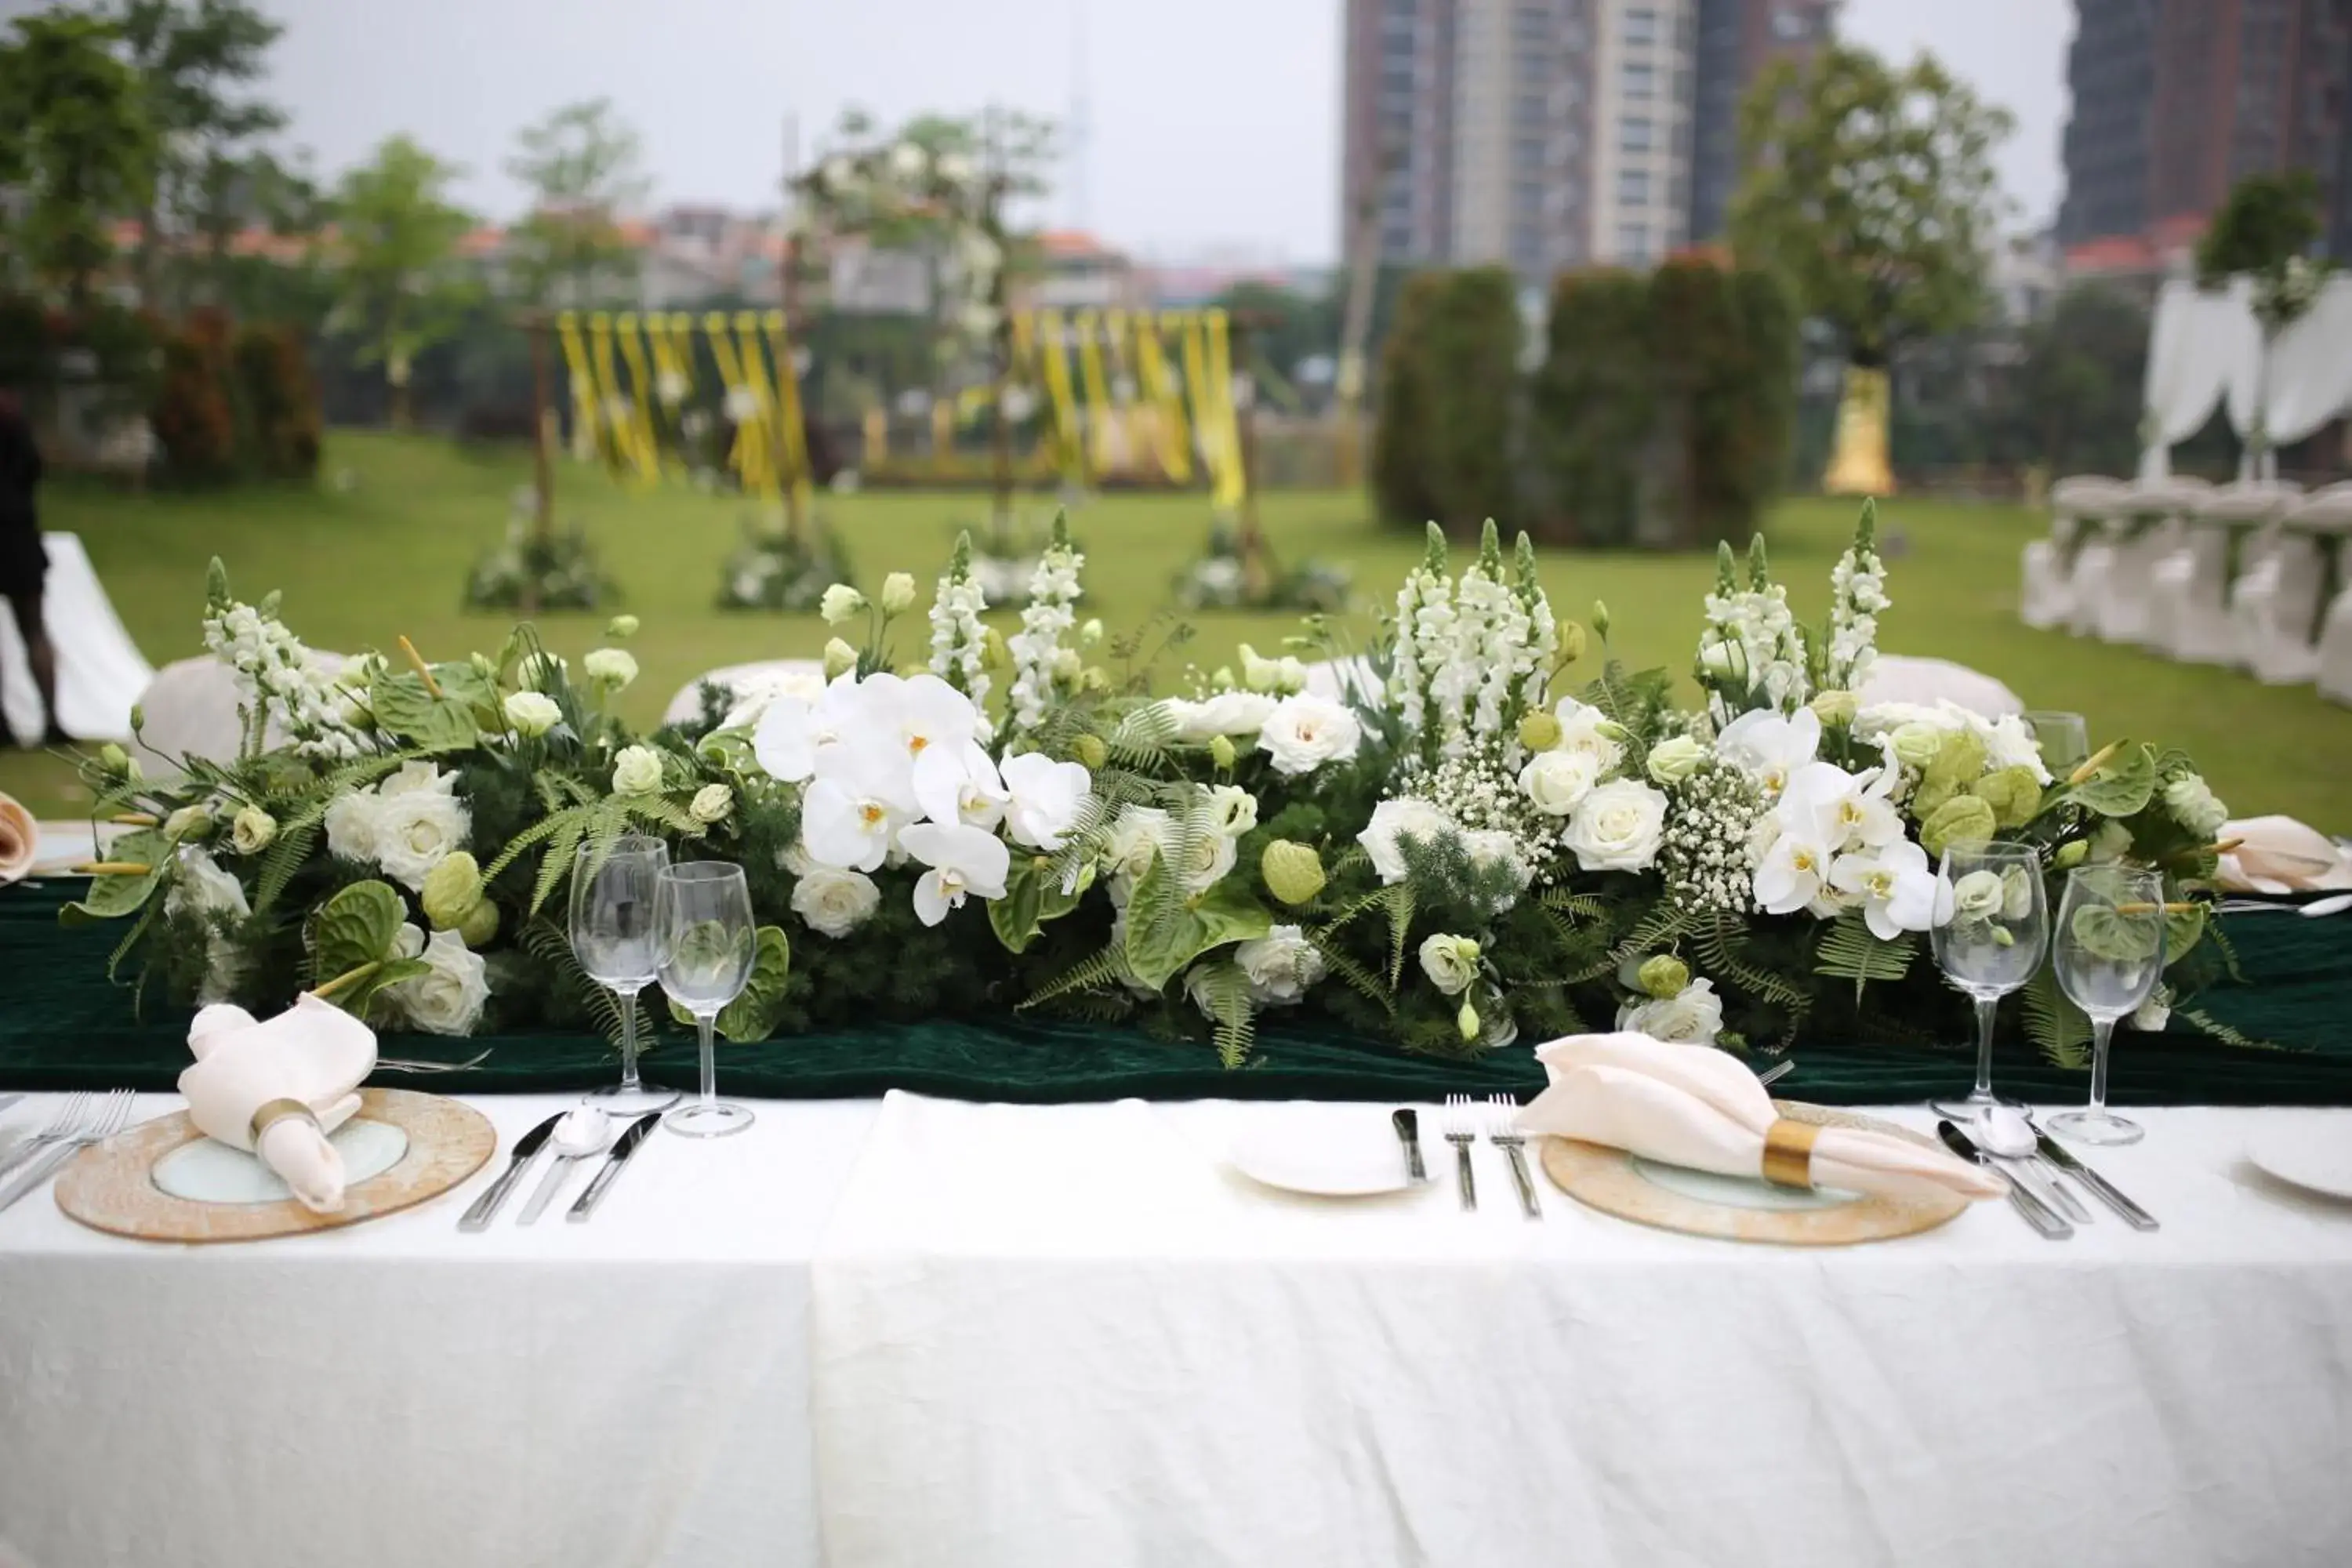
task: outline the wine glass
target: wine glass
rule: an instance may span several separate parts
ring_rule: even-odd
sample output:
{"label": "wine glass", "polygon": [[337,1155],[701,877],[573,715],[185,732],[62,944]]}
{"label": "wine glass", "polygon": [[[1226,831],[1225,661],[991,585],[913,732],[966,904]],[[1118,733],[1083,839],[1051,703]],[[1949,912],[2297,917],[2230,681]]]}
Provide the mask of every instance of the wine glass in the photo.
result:
{"label": "wine glass", "polygon": [[2090,755],[2086,722],[2080,713],[2054,710],[2041,710],[2023,713],[2022,721],[2032,734],[2046,766],[2053,775],[2062,777]]}
{"label": "wine glass", "polygon": [[636,997],[657,978],[658,951],[656,913],[657,878],[669,862],[667,847],[658,837],[622,836],[600,857],[593,843],[577,847],[570,891],[569,929],[572,950],[584,973],[619,997],[623,1019],[622,1073],[618,1085],[594,1092],[596,1104],[616,1115],[630,1116],[667,1109],[679,1098],[676,1093],[644,1084],[639,1076]]}
{"label": "wine glass", "polygon": [[683,1136],[724,1136],[749,1128],[754,1117],[749,1109],[716,1099],[714,1024],[717,1015],[744,991],[756,957],[756,928],[744,873],[739,865],[716,861],[693,861],[667,867],[659,873],[656,917],[659,936],[659,977],[666,994],[694,1015],[699,1036],[699,1095],[696,1101],[668,1111],[664,1124]]}
{"label": "wine glass", "polygon": [[2061,988],[2092,1020],[2095,1046],[2088,1108],[2051,1117],[2050,1125],[2084,1142],[2111,1145],[2135,1142],[2144,1135],[2144,1128],[2106,1110],[2110,1043],[2116,1022],[2147,1001],[2163,972],[2167,943],[2163,881],[2158,872],[2108,865],[2079,868],[2069,873],[2054,942],[2054,965]]}
{"label": "wine glass", "polygon": [[1940,868],[1933,944],[1938,965],[1953,984],[1974,998],[1978,1037],[1975,1086],[1965,1098],[1931,1100],[1937,1114],[1965,1122],[1976,1120],[1990,1106],[2022,1103],[1994,1095],[1990,1087],[1991,1051],[1999,998],[2025,985],[2038,971],[2048,938],[2048,914],[2040,854],[2032,846],[2002,841],[1956,843],[1945,848]]}

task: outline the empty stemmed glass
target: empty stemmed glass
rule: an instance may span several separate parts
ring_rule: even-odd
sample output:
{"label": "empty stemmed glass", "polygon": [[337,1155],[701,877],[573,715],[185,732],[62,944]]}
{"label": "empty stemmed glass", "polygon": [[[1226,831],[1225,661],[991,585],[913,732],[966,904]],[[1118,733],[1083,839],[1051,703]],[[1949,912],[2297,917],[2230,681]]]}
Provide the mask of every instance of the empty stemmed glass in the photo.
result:
{"label": "empty stemmed glass", "polygon": [[1974,1000],[1979,1038],[1974,1089],[1964,1098],[1931,1101],[1938,1115],[1971,1121],[1990,1107],[2021,1103],[1995,1095],[1990,1087],[1991,1051],[1999,998],[2025,985],[2039,968],[2048,937],[2048,912],[2040,855],[2032,846],[1994,840],[1951,845],[1944,852],[1939,875],[1937,922],[1932,940],[1937,963],[1948,978]]}
{"label": "empty stemmed glass", "polygon": [[2054,940],[2054,965],[2061,988],[2091,1019],[2095,1043],[2089,1105],[2084,1110],[2052,1116],[2050,1125],[2084,1142],[2126,1145],[2145,1135],[2142,1126],[2108,1111],[2106,1102],[2111,1037],[2117,1020],[2139,1007],[2151,995],[2164,967],[2167,940],[2163,882],[2160,873],[2109,865],[2079,868],[2069,873]]}
{"label": "empty stemmed glass", "polygon": [[667,847],[659,838],[633,835],[618,837],[602,856],[593,844],[582,844],[576,851],[570,892],[569,931],[574,956],[589,977],[618,996],[623,1018],[622,1074],[618,1086],[597,1091],[591,1097],[600,1108],[623,1117],[667,1109],[679,1098],[675,1092],[646,1085],[640,1079],[636,1032],[638,994],[656,979],[659,960],[656,911],[658,876],[669,863]]}
{"label": "empty stemmed glass", "polygon": [[2085,721],[2080,713],[2054,710],[2039,710],[2023,713],[2022,721],[2033,736],[2044,763],[2053,774],[2062,776],[2089,757],[2089,746]]}
{"label": "empty stemmed glass", "polygon": [[750,1127],[754,1116],[748,1108],[719,1100],[716,1097],[714,1029],[716,1016],[746,989],[756,958],[756,928],[744,873],[738,864],[696,860],[667,868],[658,874],[656,919],[660,950],[659,977],[666,994],[694,1016],[699,1035],[699,1095],[696,1101],[667,1112],[664,1124],[681,1135],[705,1137],[730,1134]]}

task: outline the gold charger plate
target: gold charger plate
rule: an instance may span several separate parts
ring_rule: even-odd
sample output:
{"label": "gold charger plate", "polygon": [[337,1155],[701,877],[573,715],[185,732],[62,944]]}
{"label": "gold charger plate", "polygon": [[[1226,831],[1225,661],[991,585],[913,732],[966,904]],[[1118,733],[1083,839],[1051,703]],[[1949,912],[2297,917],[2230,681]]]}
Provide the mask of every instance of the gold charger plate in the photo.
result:
{"label": "gold charger plate", "polygon": [[[1584,1205],[1628,1220],[1681,1233],[1741,1241],[1804,1246],[1852,1245],[1917,1234],[1946,1223],[1969,1207],[1969,1200],[1943,1191],[1914,1195],[1853,1194],[1843,1200],[1793,1208],[1742,1206],[1663,1185],[1644,1172],[1644,1163],[1622,1150],[1550,1135],[1542,1141],[1542,1166],[1555,1184]],[[1797,1121],[1886,1133],[1933,1148],[1938,1145],[1906,1128],[1857,1113],[1796,1102],[1774,1101],[1780,1115]]]}
{"label": "gold charger plate", "polygon": [[415,1205],[453,1188],[479,1169],[496,1149],[496,1130],[482,1113],[451,1098],[400,1089],[366,1089],[358,1116],[395,1126],[407,1135],[406,1152],[383,1173],[348,1186],[341,1212],[316,1215],[291,1197],[251,1204],[209,1203],[176,1196],[155,1185],[152,1173],[159,1159],[202,1137],[184,1110],[152,1120],[80,1152],[56,1183],[56,1201],[65,1214],[93,1229],[140,1239],[191,1243],[253,1240],[336,1228]]}

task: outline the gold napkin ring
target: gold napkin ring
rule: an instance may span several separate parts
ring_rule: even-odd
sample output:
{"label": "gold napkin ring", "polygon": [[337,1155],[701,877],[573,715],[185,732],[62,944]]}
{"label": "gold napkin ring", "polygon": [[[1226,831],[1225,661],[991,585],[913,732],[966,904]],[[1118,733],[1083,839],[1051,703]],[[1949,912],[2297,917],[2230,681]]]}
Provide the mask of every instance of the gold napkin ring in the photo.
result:
{"label": "gold napkin ring", "polygon": [[1813,1185],[1811,1170],[1811,1154],[1821,1128],[1814,1124],[1782,1118],[1775,1121],[1766,1132],[1761,1163],[1761,1174],[1767,1182],[1784,1187],[1808,1189]]}
{"label": "gold napkin ring", "polygon": [[279,1098],[265,1102],[254,1114],[248,1126],[254,1142],[257,1145],[263,1133],[278,1121],[296,1116],[316,1121],[315,1114],[308,1105],[289,1098]]}

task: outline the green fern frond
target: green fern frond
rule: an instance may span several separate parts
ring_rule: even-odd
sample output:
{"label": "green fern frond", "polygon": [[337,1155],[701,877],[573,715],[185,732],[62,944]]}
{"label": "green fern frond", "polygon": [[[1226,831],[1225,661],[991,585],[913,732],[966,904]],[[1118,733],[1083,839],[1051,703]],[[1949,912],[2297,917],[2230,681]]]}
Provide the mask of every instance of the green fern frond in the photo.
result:
{"label": "green fern frond", "polygon": [[1390,986],[1393,989],[1401,983],[1405,959],[1410,944],[1410,931],[1416,902],[1409,880],[1384,889],[1384,900],[1390,918],[1391,938]]}
{"label": "green fern frond", "polygon": [[1570,921],[1600,919],[1606,914],[1608,906],[1605,901],[1597,896],[1574,892],[1563,887],[1546,890],[1538,900],[1544,909],[1559,913]]}
{"label": "green fern frond", "polygon": [[1705,971],[1756,996],[1789,1010],[1801,1019],[1810,1012],[1814,999],[1812,994],[1801,984],[1748,962],[1745,956],[1748,934],[1744,923],[1736,916],[1718,912],[1712,921],[1700,923],[1692,935],[1692,944]]}
{"label": "green fern frond", "polygon": [[559,825],[548,838],[528,911],[536,916],[571,870],[578,845],[597,826],[598,807],[582,805],[549,820]]}
{"label": "green fern frond", "polygon": [[1203,965],[1197,974],[1197,983],[1189,988],[1206,1005],[1214,1023],[1213,1036],[1222,1066],[1230,1070],[1245,1065],[1254,1038],[1254,1012],[1247,976],[1237,963],[1223,961]]}
{"label": "green fern frond", "polygon": [[2180,1008],[2175,1010],[2178,1016],[2191,1023],[2200,1033],[2223,1044],[2239,1048],[2278,1051],[2287,1048],[2273,1042],[2249,1036],[2212,1016],[2202,1009]]}
{"label": "green fern frond", "polygon": [[1377,975],[1342,950],[1334,940],[1338,926],[1330,925],[1307,932],[1308,940],[1322,956],[1328,971],[1391,1016],[1396,1009],[1392,994]]}
{"label": "green fern frond", "polygon": [[1698,922],[1696,914],[1662,903],[1643,917],[1610,953],[1610,966],[1613,968],[1633,958],[1669,948],[1687,935]]}
{"label": "green fern frond", "polygon": [[[612,991],[590,978],[580,966],[565,931],[546,919],[535,919],[524,925],[520,936],[520,944],[539,962],[558,974],[562,986],[600,1020],[603,1033],[617,1050],[623,1046],[625,1023],[624,1004]],[[639,996],[625,1004],[636,1011],[636,1037],[643,1050],[654,1041],[652,1017]]]}
{"label": "green fern frond", "polygon": [[1916,952],[1916,937],[1906,931],[1891,942],[1879,940],[1869,929],[1861,912],[1849,910],[1827,925],[1816,949],[1815,973],[1829,977],[1854,981],[1856,1000],[1860,1000],[1867,984],[1873,981],[1896,982],[1905,977]]}
{"label": "green fern frond", "polygon": [[1023,1011],[1077,993],[1098,990],[1121,983],[1131,976],[1123,946],[1114,942],[1100,952],[1077,963],[1053,979],[1040,984],[1015,1007]]}
{"label": "green fern frond", "polygon": [[298,871],[310,860],[320,832],[317,823],[299,821],[282,826],[263,858],[257,879],[253,908],[257,914],[270,909]]}
{"label": "green fern frond", "polygon": [[2045,966],[2028,984],[2022,992],[2022,1015],[2026,1032],[2050,1063],[2071,1071],[2087,1068],[2093,1030],[2086,1016],[2061,992],[2053,970]]}

